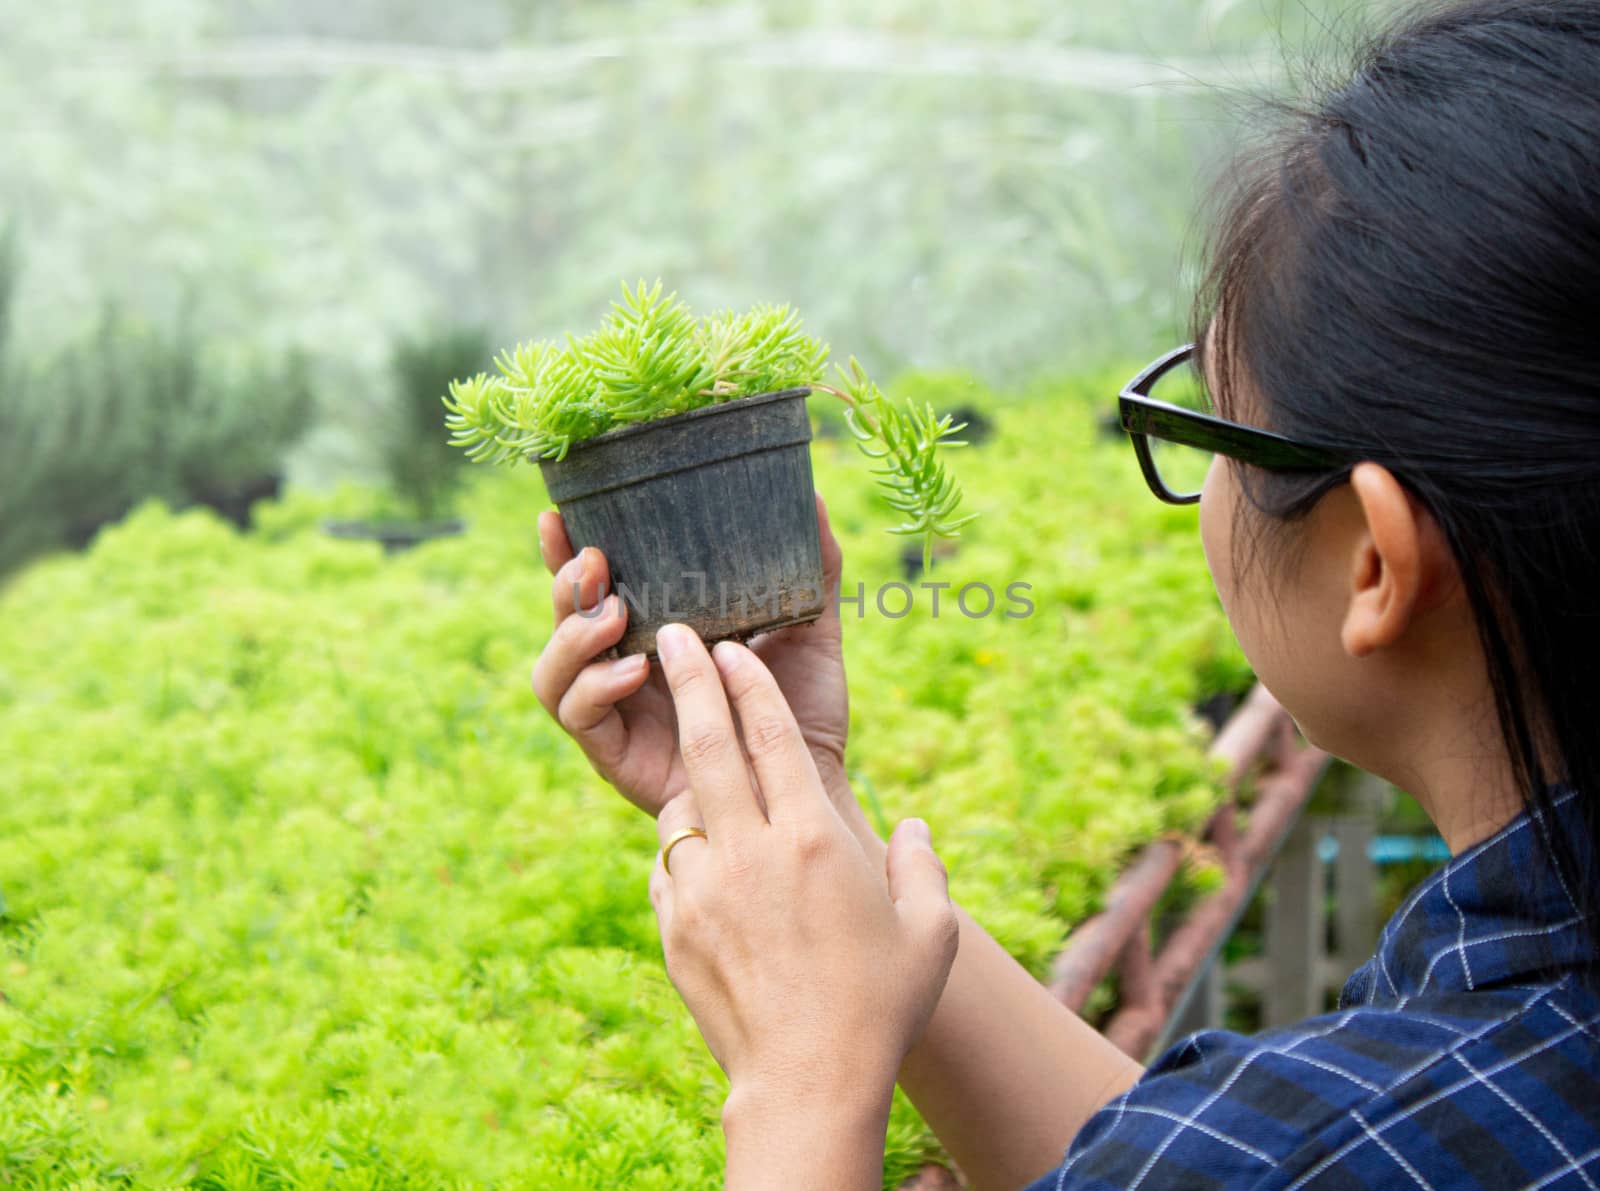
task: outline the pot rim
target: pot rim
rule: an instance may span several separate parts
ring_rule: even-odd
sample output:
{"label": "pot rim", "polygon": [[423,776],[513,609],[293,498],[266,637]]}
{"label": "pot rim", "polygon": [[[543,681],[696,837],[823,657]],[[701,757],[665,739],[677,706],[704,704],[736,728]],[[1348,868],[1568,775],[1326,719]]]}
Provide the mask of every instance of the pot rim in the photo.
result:
{"label": "pot rim", "polygon": [[[612,442],[660,428],[678,425],[701,417],[713,415],[733,409],[790,398],[809,396],[814,390],[809,386],[798,386],[792,388],[750,395],[713,403],[664,418],[653,418],[615,428],[593,437],[571,443],[567,451],[567,457],[582,449]],[[554,456],[530,456],[535,462],[554,463],[558,462]]]}

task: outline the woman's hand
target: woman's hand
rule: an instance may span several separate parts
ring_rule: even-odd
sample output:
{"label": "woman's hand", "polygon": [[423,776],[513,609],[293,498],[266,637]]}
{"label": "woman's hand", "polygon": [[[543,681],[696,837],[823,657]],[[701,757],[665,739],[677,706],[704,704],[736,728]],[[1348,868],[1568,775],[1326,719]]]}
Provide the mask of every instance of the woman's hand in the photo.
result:
{"label": "woman's hand", "polygon": [[[608,565],[602,551],[588,546],[575,558],[560,513],[549,509],[539,515],[540,546],[545,563],[554,575],[555,630],[533,669],[533,687],[542,705],[580,745],[596,772],[634,804],[654,816],[688,785],[678,746],[676,712],[663,673],[640,654],[617,661],[593,659],[619,641],[626,627],[627,608],[615,593],[601,615],[578,615],[576,607],[588,611],[611,586]],[[816,494],[827,611],[816,621],[759,634],[748,646],[769,669],[790,706],[824,783],[841,814],[858,829],[869,832],[846,779],[843,760],[848,730],[848,695],[843,662],[837,597],[843,554],[828,521],[821,493]]]}
{"label": "woman's hand", "polygon": [[827,797],[807,743],[773,675],[752,650],[728,640],[718,644],[712,656],[692,628],[676,623],[661,628],[657,641],[678,725],[678,743],[688,785],[657,817],[662,844],[684,826],[703,826],[709,838],[686,838],[670,851],[670,874],[659,853],[648,885],[663,940],[666,969],[731,1083],[729,1104],[752,1103],[814,1114],[818,1106],[887,1114],[901,1060],[920,1037],[937,1004],[956,955],[959,929],[942,865],[920,820],[904,820],[891,835],[887,856],[887,886]]}

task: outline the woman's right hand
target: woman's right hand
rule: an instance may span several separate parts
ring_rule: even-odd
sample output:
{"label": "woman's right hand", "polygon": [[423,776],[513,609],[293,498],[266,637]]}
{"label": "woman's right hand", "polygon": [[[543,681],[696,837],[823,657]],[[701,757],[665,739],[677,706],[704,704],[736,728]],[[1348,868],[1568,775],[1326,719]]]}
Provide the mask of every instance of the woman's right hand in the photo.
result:
{"label": "woman's right hand", "polygon": [[[595,771],[633,804],[655,817],[666,803],[689,786],[679,746],[675,704],[661,668],[640,654],[617,660],[595,660],[620,640],[626,627],[627,607],[611,589],[608,566],[602,551],[590,546],[574,556],[560,512],[546,509],[538,519],[542,557],[553,574],[554,629],[533,670],[533,687],[543,707],[580,745]],[[748,643],[772,672],[792,710],[836,808],[854,830],[870,832],[846,778],[843,759],[848,728],[848,695],[842,656],[838,595],[843,553],[830,527],[822,497],[816,496],[827,610],[815,621],[762,633]],[[611,592],[600,615],[589,614],[601,592]]]}

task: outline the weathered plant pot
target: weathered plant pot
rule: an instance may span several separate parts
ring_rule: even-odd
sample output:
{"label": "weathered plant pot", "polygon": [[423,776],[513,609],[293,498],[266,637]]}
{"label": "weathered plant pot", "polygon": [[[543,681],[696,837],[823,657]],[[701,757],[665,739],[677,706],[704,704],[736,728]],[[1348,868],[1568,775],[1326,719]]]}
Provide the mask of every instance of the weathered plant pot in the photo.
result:
{"label": "weathered plant pot", "polygon": [[549,495],[561,512],[574,552],[593,544],[605,554],[614,591],[623,599],[628,628],[610,655],[655,654],[655,631],[670,621],[690,624],[708,645],[722,639],[742,639],[770,629],[815,620],[827,607],[810,453],[811,427],[806,404],[809,388],[802,387],[742,398],[623,427],[572,445],[563,460],[538,459]]}

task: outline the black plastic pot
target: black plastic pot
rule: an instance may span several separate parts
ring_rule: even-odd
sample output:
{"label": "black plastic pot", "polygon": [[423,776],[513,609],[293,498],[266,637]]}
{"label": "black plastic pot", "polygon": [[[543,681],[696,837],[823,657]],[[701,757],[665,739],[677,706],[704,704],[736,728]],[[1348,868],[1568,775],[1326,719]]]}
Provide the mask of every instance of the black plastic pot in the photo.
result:
{"label": "black plastic pot", "polygon": [[1216,692],[1192,705],[1194,711],[1210,723],[1214,731],[1220,731],[1229,718],[1248,696],[1255,683],[1253,677],[1249,685],[1240,690]]}
{"label": "black plastic pot", "polygon": [[607,558],[613,588],[623,599],[629,626],[611,654],[655,653],[655,630],[670,621],[691,624],[707,644],[816,619],[826,608],[810,453],[811,428],[806,403],[810,389],[803,387],[742,398],[623,427],[572,445],[563,460],[538,459],[548,493],[561,511],[574,552],[594,544]]}
{"label": "black plastic pot", "polygon": [[993,429],[991,419],[975,406],[963,405],[950,411],[951,426],[966,425],[954,437],[973,446],[983,443],[991,437]]}
{"label": "black plastic pot", "polygon": [[[915,582],[923,572],[923,546],[920,540],[909,543],[902,548],[899,556],[904,579],[908,582]],[[931,554],[933,561],[949,558],[957,554],[957,545],[953,542],[943,539],[934,542]]]}
{"label": "black plastic pot", "polygon": [[465,523],[458,519],[441,521],[328,521],[323,523],[323,530],[333,537],[364,540],[375,540],[381,543],[388,554],[413,547],[425,541],[440,537],[457,535],[465,531]]}
{"label": "black plastic pot", "polygon": [[232,487],[200,486],[193,491],[194,501],[213,510],[241,530],[248,530],[252,524],[250,513],[253,505],[263,499],[277,499],[282,495],[283,473],[272,473],[255,477]]}

